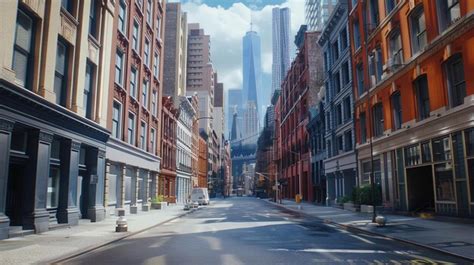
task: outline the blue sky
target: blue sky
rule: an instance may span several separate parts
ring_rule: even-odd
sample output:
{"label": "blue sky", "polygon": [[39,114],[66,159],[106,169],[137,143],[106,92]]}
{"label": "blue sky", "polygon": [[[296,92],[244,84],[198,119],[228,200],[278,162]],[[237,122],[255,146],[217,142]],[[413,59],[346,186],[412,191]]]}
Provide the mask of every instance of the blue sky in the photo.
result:
{"label": "blue sky", "polygon": [[[183,11],[187,12],[188,18],[188,23],[200,23],[206,34],[211,35],[211,58],[214,70],[218,73],[219,82],[223,82],[225,90],[233,88],[242,89],[242,39],[245,34],[250,28],[251,20],[253,24],[253,30],[257,32],[261,39],[262,87],[262,91],[267,91],[271,94],[272,45],[272,9],[275,7],[289,7],[291,11],[291,26],[290,41],[292,43],[300,25],[304,23],[304,0],[244,0],[240,1],[222,0],[168,0],[172,2],[181,2]],[[289,57],[294,58],[294,52]],[[292,50],[296,50],[293,45]],[[263,108],[260,112],[264,113]]]}
{"label": "blue sky", "polygon": [[253,9],[261,9],[267,5],[279,5],[285,2],[286,1],[280,0],[245,0],[241,1],[221,0],[184,0],[180,2],[184,2],[182,3],[191,2],[200,2],[209,6],[213,7],[222,6],[223,8],[227,8],[231,7],[234,3],[242,3],[247,6]]}

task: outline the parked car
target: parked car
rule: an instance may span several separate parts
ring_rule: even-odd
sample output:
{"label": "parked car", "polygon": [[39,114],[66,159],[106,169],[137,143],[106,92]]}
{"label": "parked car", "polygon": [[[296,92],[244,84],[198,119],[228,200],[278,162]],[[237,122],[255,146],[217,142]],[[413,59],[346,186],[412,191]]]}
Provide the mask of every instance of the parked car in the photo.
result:
{"label": "parked car", "polygon": [[193,188],[191,195],[191,200],[192,202],[196,202],[200,205],[208,205],[210,201],[209,198],[208,188]]}

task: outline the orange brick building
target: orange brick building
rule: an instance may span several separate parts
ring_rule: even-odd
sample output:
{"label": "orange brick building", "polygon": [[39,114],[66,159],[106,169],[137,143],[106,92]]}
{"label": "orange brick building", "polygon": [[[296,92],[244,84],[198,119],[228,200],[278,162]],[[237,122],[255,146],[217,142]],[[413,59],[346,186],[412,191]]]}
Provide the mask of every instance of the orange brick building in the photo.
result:
{"label": "orange brick building", "polygon": [[360,186],[369,183],[372,163],[375,182],[382,188],[382,200],[385,207],[403,211],[434,211],[439,214],[466,216],[474,216],[474,74],[474,1],[389,0],[385,1],[370,0],[364,1],[351,0],[350,5],[349,21],[351,36],[352,64],[355,104],[356,131]]}

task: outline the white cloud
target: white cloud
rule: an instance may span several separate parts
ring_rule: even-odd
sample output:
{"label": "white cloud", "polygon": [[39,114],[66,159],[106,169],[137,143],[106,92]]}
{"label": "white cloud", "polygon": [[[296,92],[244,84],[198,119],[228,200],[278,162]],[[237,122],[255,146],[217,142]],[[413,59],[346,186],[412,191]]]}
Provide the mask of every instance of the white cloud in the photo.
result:
{"label": "white cloud", "polygon": [[[223,82],[226,89],[233,88],[241,88],[242,84],[242,38],[250,28],[250,22],[252,16],[253,28],[259,33],[261,40],[262,71],[266,74],[271,74],[272,42],[272,24],[271,9],[276,6],[268,5],[258,11],[253,7],[247,6],[240,2],[234,4],[230,7],[226,9],[220,6],[216,7],[210,7],[205,4],[200,4],[199,1],[191,1],[183,4],[183,8],[188,14],[188,23],[199,23],[206,33],[211,35],[211,57],[213,61],[214,67],[219,76],[219,80]],[[300,25],[304,23],[304,0],[289,0],[281,5],[283,7],[289,7],[291,10],[291,28],[292,34],[289,39],[292,41]],[[263,84],[269,88],[271,84]]]}

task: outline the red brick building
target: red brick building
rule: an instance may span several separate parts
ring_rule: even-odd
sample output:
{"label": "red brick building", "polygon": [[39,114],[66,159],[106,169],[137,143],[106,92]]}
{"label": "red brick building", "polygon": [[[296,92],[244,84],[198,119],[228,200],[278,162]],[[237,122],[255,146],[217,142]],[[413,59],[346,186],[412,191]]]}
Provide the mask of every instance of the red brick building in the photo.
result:
{"label": "red brick building", "polygon": [[162,165],[159,182],[159,194],[164,196],[166,201],[176,203],[176,165],[177,123],[178,109],[174,107],[173,100],[171,97],[162,97],[162,103],[163,107],[162,112],[162,139],[161,143],[162,159]]}
{"label": "red brick building", "polygon": [[433,211],[439,214],[467,216],[474,216],[474,74],[474,1],[467,0],[453,1],[439,1],[423,0],[401,1],[372,1],[351,1],[349,24],[353,57],[352,66],[354,84],[356,129],[360,185],[369,184],[373,172],[375,181],[381,188],[384,207],[405,211]]}
{"label": "red brick building", "polygon": [[319,89],[321,85],[316,78],[319,78],[314,71],[319,66],[317,61],[321,62],[321,50],[317,43],[319,32],[305,32],[305,26],[301,27],[295,42],[300,49],[290,68],[282,84],[282,89],[280,99],[281,123],[280,127],[281,131],[281,153],[282,157],[281,162],[282,177],[288,185],[283,186],[282,195],[286,198],[294,198],[296,194],[301,194],[304,200],[313,201],[314,197],[309,163],[310,155],[308,136],[306,126],[308,123],[308,106],[315,103]]}

